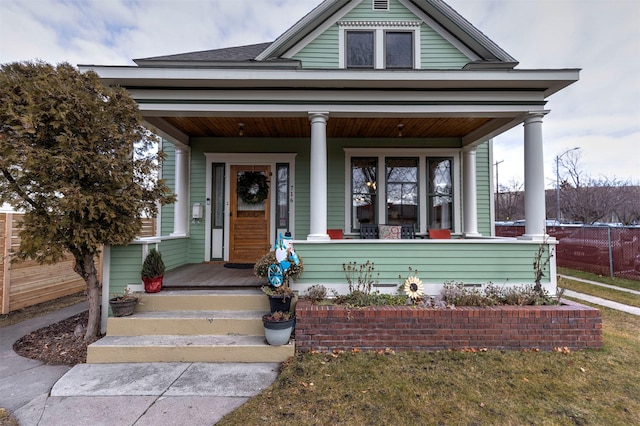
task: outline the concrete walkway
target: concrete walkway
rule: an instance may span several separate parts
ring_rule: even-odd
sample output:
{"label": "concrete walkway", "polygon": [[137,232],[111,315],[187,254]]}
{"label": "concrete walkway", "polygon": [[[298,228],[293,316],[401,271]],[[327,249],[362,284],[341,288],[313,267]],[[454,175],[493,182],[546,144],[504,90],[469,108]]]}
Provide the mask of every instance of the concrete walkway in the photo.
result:
{"label": "concrete walkway", "polygon": [[158,363],[136,364],[80,364],[71,368],[67,366],[51,366],[16,355],[12,347],[14,342],[32,331],[75,315],[87,309],[86,302],[44,316],[0,329],[0,407],[5,408],[24,426],[164,425],[212,425],[273,383],[278,375],[279,363]]}
{"label": "concrete walkway", "polygon": [[[270,363],[237,364],[195,363],[89,364],[81,364],[71,368],[67,366],[47,366],[40,362],[17,356],[12,347],[14,342],[32,331],[75,315],[87,309],[86,302],[44,316],[0,329],[0,407],[8,409],[18,420],[22,426],[166,425],[212,425],[273,383],[278,375],[279,364]],[[640,316],[640,308],[630,306],[567,290],[567,296]],[[608,286],[601,283],[587,282],[591,284]]]}
{"label": "concrete walkway", "polygon": [[[565,290],[564,295],[594,304],[625,312],[631,314],[640,316],[640,308],[623,304],[598,297],[584,294],[570,290]],[[597,282],[564,275],[558,275],[563,278],[598,286],[634,294],[640,295],[639,291],[614,286]]]}

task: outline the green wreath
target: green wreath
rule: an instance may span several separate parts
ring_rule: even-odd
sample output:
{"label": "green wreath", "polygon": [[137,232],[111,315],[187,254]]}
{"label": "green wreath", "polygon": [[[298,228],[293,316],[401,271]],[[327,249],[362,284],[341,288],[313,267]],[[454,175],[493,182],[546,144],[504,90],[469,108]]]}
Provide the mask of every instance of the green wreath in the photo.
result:
{"label": "green wreath", "polygon": [[238,178],[237,187],[237,194],[246,204],[258,204],[263,202],[267,197],[269,188],[267,178],[265,175],[259,172],[246,172]]}

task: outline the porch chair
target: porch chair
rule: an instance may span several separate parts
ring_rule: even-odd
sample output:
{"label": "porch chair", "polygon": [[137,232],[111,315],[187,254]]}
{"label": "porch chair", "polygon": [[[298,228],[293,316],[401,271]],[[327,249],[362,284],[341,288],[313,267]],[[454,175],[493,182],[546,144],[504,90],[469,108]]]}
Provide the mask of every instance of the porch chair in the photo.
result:
{"label": "porch chair", "polygon": [[327,233],[329,236],[331,240],[342,239],[344,239],[343,229],[327,229]]}
{"label": "porch chair", "polygon": [[401,238],[404,239],[415,239],[415,229],[414,224],[403,224],[401,230]]}
{"label": "porch chair", "polygon": [[448,229],[429,229],[428,232],[429,239],[451,239],[451,231]]}
{"label": "porch chair", "polygon": [[378,231],[378,225],[376,224],[360,224],[360,239],[377,239],[379,238]]}

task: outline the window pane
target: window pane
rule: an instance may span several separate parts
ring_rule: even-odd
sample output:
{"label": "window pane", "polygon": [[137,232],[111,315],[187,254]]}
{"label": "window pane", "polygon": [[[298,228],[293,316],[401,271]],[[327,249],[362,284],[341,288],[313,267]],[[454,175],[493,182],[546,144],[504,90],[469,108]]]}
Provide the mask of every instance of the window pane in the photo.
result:
{"label": "window pane", "polygon": [[377,158],[352,158],[351,170],[352,182],[352,230],[360,229],[360,223],[377,223],[376,216],[377,184]]}
{"label": "window pane", "polygon": [[289,224],[289,200],[288,196],[289,180],[289,164],[277,164],[276,169],[277,170],[276,177],[277,177],[276,188],[277,193],[276,198],[277,228],[288,228]]}
{"label": "window pane", "polygon": [[347,34],[347,67],[373,68],[374,64],[374,36],[373,32],[355,31],[349,31]]}
{"label": "window pane", "polygon": [[391,225],[408,224],[418,224],[418,158],[386,158],[386,196],[387,212],[386,223]]}
{"label": "window pane", "polygon": [[386,32],[386,44],[385,48],[386,54],[386,68],[413,68],[413,33],[409,32]]}
{"label": "window pane", "polygon": [[212,208],[213,222],[213,227],[218,228],[222,228],[224,224],[224,164],[213,164],[213,204]]}
{"label": "window pane", "polygon": [[452,206],[453,194],[452,190],[453,186],[451,169],[452,163],[450,159],[442,159],[432,158],[427,160],[429,185],[428,192],[429,198],[428,203],[429,209],[428,213],[429,217],[429,227],[435,229],[452,229]]}

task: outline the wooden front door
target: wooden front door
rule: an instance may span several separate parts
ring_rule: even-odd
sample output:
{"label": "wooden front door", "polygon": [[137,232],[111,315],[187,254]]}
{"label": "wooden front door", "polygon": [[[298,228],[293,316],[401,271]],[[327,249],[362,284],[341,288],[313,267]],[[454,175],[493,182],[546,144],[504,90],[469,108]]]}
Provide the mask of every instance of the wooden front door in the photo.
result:
{"label": "wooden front door", "polygon": [[[230,192],[230,212],[229,261],[236,263],[254,263],[270,250],[270,197],[271,193],[270,172],[270,166],[251,166],[231,165]],[[267,189],[265,194],[264,179],[267,183]]]}

